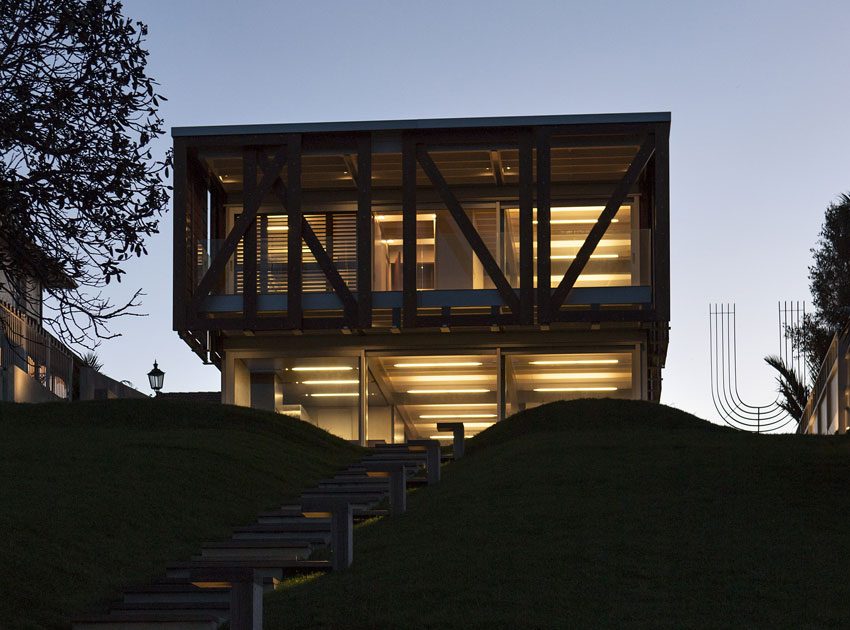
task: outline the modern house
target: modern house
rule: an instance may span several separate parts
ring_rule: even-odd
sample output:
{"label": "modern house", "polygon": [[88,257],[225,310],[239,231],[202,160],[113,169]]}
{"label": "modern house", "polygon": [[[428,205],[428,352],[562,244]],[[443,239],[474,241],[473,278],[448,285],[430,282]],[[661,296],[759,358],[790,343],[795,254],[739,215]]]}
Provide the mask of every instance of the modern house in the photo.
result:
{"label": "modern house", "polygon": [[221,369],[223,402],[292,414],[349,440],[392,442],[438,435],[437,422],[464,420],[469,435],[520,410],[560,399],[607,396],[658,401],[669,338],[669,226],[668,157],[669,113],[618,114],[174,128],[174,329],[201,359]]}

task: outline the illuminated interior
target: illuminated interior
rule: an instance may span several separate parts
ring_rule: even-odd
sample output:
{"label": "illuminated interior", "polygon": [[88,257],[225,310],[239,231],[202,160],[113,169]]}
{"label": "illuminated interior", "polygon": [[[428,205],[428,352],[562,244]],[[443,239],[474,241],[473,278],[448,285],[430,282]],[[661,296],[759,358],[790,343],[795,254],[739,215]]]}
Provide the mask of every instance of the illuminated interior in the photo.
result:
{"label": "illuminated interior", "polygon": [[[448,210],[440,206],[418,211],[416,226],[416,289],[493,289],[495,285]],[[649,231],[635,229],[635,205],[623,204],[575,284],[579,287],[612,287],[649,285]],[[494,204],[471,204],[465,211],[475,229],[512,286],[519,287],[519,212],[516,207]],[[351,291],[357,289],[356,215],[353,209],[305,212],[305,219]],[[557,287],[605,207],[600,205],[560,206],[551,207],[551,285]],[[269,208],[261,210],[257,227],[259,294],[270,294],[286,292],[288,227],[286,215]],[[402,213],[397,209],[373,211],[373,291],[401,291],[403,254]],[[302,243],[302,283],[304,292],[332,292],[330,283],[307,245]],[[242,293],[242,251],[239,247],[229,267],[225,293]],[[232,206],[230,214],[230,226],[239,217],[240,207]],[[534,209],[534,264],[536,269],[537,221]],[[213,243],[211,251],[221,244]]]}
{"label": "illuminated interior", "polygon": [[[576,283],[577,287],[602,286],[630,286],[642,284],[638,256],[634,256],[640,249],[640,233],[633,230],[632,205],[621,205]],[[604,209],[603,205],[583,205],[579,206],[553,206],[550,210],[551,286],[558,285]],[[519,261],[519,209],[510,208],[505,211],[507,215],[506,228],[507,256],[515,261]],[[535,263],[537,255],[537,212],[536,207],[533,211],[533,224]],[[533,282],[537,286],[536,274]]]}
{"label": "illuminated interior", "polygon": [[[470,354],[423,355],[375,353],[367,355],[368,383],[367,439],[390,443],[412,438],[452,439],[450,434],[436,430],[439,422],[464,422],[467,435],[473,436],[498,421],[499,413],[499,354],[493,350]],[[548,354],[513,351],[503,353],[503,401],[506,415],[558,400],[595,397],[640,398],[640,386],[634,371],[634,349],[609,352],[587,352],[564,354]],[[263,383],[273,383],[276,411],[308,422],[346,439],[355,440],[359,437],[360,376],[357,357],[321,358],[245,359],[251,374],[252,395],[256,396]]]}

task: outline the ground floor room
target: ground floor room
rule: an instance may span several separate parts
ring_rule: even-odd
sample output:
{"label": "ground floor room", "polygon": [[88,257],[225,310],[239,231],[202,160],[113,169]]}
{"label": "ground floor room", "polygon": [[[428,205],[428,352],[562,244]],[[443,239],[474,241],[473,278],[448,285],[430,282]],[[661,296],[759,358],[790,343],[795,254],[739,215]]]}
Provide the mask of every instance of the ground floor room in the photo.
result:
{"label": "ground floor room", "polygon": [[647,399],[647,348],[641,328],[613,333],[598,331],[564,335],[486,333],[474,336],[437,333],[372,336],[342,335],[265,335],[229,337],[222,365],[222,396],[225,403],[254,407],[296,417],[350,441],[398,443],[410,439],[451,439],[450,433],[437,430],[438,422],[463,422],[469,437],[514,413],[553,401],[592,397]]}

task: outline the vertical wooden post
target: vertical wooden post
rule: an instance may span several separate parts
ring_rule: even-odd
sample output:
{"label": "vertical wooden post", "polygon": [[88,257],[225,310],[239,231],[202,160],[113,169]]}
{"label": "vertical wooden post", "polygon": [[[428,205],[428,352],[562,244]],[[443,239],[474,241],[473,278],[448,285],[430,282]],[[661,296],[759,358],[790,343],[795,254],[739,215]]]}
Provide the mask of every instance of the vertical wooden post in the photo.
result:
{"label": "vertical wooden post", "polygon": [[176,137],[174,141],[173,189],[173,327],[178,330],[185,330],[188,317],[188,310],[192,302],[191,297],[196,287],[187,287],[187,267],[189,263],[187,254],[186,233],[187,149],[185,141]]}
{"label": "vertical wooden post", "polygon": [[534,262],[533,233],[533,139],[530,131],[521,131],[519,139],[519,235],[520,291],[520,310],[518,320],[521,324],[533,324],[534,292],[533,266]]}
{"label": "vertical wooden post", "polygon": [[372,283],[373,263],[372,259],[373,249],[371,202],[372,141],[371,134],[362,136],[358,141],[357,174],[358,198],[356,227],[357,249],[357,288],[358,310],[358,325],[361,329],[370,328],[372,324]]}
{"label": "vertical wooden post", "polygon": [[302,328],[302,219],[301,196],[301,134],[292,134],[287,137],[287,188],[288,218],[287,303],[287,323],[290,328],[297,329]]}
{"label": "vertical wooden post", "polygon": [[[258,256],[257,239],[257,220],[255,219],[249,225],[242,240],[243,257],[243,327],[247,330],[252,330],[256,327],[257,307],[257,260]],[[248,148],[244,151],[243,160],[243,183],[244,191],[243,212],[253,212],[259,207],[261,200],[257,198],[257,167],[258,161],[257,148]]]}
{"label": "vertical wooden post", "polygon": [[655,136],[654,202],[655,200],[654,227],[652,238],[653,262],[653,282],[654,306],[657,319],[668,322],[670,318],[670,279],[669,198],[669,123],[656,125]]}
{"label": "vertical wooden post", "polygon": [[365,350],[361,350],[359,358],[358,419],[358,439],[360,446],[366,446],[367,442],[368,422],[368,386],[369,378],[368,364],[366,358]]}
{"label": "vertical wooden post", "polygon": [[416,268],[417,235],[416,216],[416,160],[415,141],[411,136],[404,134],[402,150],[402,195],[403,227],[402,234],[403,242],[402,246],[403,266],[403,326],[411,328],[416,327],[417,311]]}
{"label": "vertical wooden post", "polygon": [[505,364],[506,358],[501,348],[497,348],[497,389],[496,393],[497,409],[497,422],[504,420],[506,416],[506,408],[507,388]]}
{"label": "vertical wooden post", "polygon": [[551,263],[550,259],[551,249],[551,136],[546,130],[538,129],[536,134],[537,154],[537,283],[538,290],[537,305],[537,319],[539,324],[549,324],[552,316],[550,303],[551,293]]}

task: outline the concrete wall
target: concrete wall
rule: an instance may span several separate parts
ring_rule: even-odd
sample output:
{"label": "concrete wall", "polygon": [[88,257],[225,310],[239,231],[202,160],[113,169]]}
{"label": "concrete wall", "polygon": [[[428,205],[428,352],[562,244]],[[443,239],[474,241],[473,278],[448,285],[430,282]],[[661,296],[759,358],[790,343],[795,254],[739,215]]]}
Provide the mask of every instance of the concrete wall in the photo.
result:
{"label": "concrete wall", "polygon": [[87,366],[80,366],[78,375],[79,395],[79,400],[103,400],[121,398],[147,398],[145,394],[127,385],[109,377]]}
{"label": "concrete wall", "polygon": [[387,443],[393,443],[392,420],[391,408],[388,406],[370,406],[368,413],[367,436],[367,440],[382,440]]}
{"label": "concrete wall", "polygon": [[358,409],[354,407],[315,407],[308,410],[309,414],[316,426],[346,440],[358,440]]}
{"label": "concrete wall", "polygon": [[62,400],[17,366],[11,365],[5,370],[5,374],[11,381],[12,400],[16,402],[38,403],[43,402],[53,402]]}

